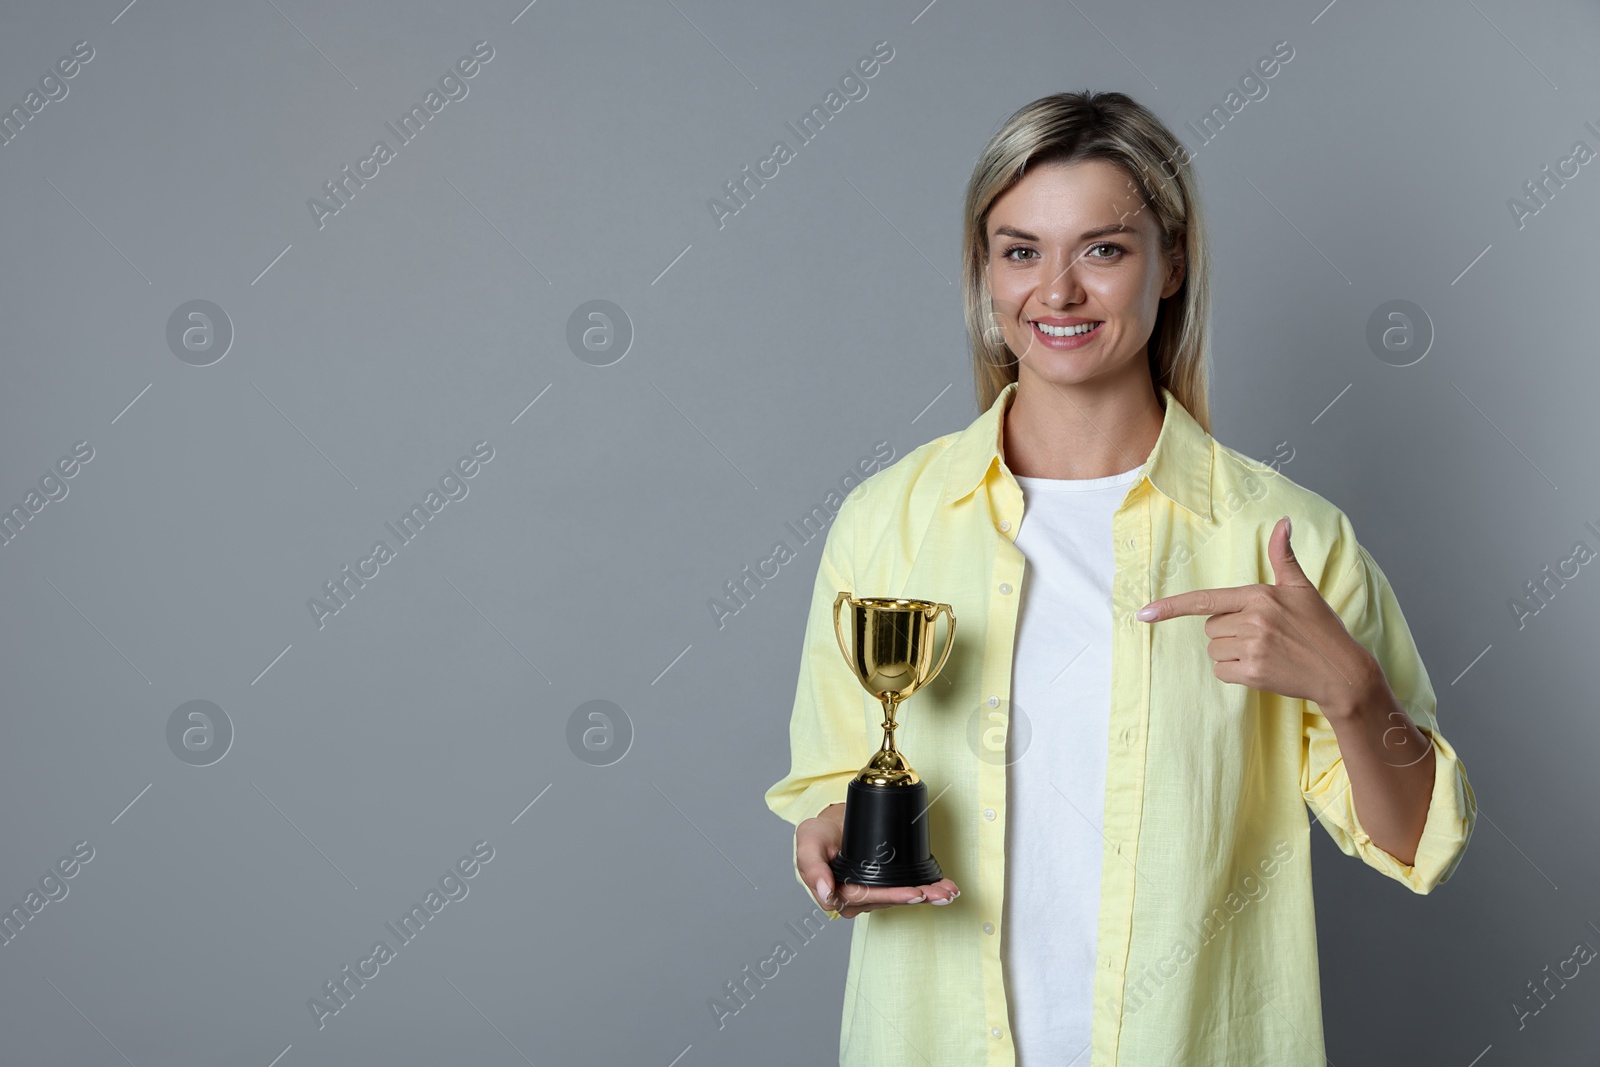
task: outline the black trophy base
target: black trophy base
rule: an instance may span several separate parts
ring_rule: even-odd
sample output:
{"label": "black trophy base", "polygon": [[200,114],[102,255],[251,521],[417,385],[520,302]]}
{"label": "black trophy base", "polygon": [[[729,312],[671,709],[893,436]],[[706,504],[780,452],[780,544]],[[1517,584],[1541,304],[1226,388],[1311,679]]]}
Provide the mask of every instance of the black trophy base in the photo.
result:
{"label": "black trophy base", "polygon": [[942,870],[930,850],[927,808],[927,784],[921,782],[906,786],[874,786],[853,779],[848,786],[841,848],[829,864],[838,884],[850,883],[875,887],[922,886],[941,880]]}

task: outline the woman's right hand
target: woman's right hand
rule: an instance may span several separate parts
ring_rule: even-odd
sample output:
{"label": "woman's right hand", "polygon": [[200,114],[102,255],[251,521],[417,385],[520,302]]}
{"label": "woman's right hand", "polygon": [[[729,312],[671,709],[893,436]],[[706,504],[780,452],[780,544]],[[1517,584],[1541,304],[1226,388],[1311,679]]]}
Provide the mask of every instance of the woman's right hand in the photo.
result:
{"label": "woman's right hand", "polygon": [[833,804],[815,817],[802,821],[796,828],[796,859],[798,872],[820,905],[827,910],[837,910],[843,918],[852,918],[864,912],[899,905],[926,903],[947,906],[961,891],[949,878],[943,878],[931,885],[908,887],[871,887],[850,883],[837,887],[829,864],[842,845],[844,804]]}

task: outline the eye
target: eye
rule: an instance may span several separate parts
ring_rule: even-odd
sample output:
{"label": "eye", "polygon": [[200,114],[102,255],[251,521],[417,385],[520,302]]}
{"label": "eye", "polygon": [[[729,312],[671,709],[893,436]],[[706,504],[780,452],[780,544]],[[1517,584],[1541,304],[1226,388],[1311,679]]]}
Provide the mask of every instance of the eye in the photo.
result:
{"label": "eye", "polygon": [[[1119,254],[1127,251],[1121,246],[1111,242],[1100,242],[1090,247],[1090,251],[1101,248],[1110,249]],[[1094,256],[1088,258],[1096,258],[1107,259],[1116,258],[1113,256]]]}
{"label": "eye", "polygon": [[1013,253],[1020,252],[1030,252],[1036,254],[1036,251],[1024,245],[1013,245],[1006,249],[1001,256],[1002,259],[1008,259],[1017,262],[1013,257]]}

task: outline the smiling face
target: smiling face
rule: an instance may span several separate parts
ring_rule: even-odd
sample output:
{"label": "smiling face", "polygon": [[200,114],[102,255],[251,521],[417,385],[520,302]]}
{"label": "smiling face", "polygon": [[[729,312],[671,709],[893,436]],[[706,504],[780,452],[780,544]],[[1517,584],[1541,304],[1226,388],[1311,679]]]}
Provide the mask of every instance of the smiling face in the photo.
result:
{"label": "smiling face", "polygon": [[1183,266],[1161,253],[1159,225],[1127,174],[1119,166],[1099,159],[1035,166],[993,203],[986,222],[989,252],[985,270],[996,316],[1008,349],[1017,356],[1019,383],[1033,377],[1065,386],[1092,383],[1108,386],[1132,375],[1148,379],[1146,351],[1160,300],[1176,293],[1183,281]]}

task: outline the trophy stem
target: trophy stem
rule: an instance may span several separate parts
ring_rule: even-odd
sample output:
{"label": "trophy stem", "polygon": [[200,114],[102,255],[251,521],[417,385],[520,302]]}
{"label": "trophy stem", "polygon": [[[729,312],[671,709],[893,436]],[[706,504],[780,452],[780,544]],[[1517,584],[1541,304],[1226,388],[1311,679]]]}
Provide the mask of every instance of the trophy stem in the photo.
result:
{"label": "trophy stem", "polygon": [[909,786],[918,783],[920,779],[895,744],[894,733],[896,729],[895,710],[904,697],[900,694],[890,693],[881,697],[885,711],[885,717],[882,723],[884,734],[881,745],[857,776],[857,780],[865,784],[877,786]]}
{"label": "trophy stem", "polygon": [[883,700],[885,717],[882,723],[884,738],[879,752],[900,755],[895,744],[894,733],[897,728],[895,713],[901,698],[898,693],[892,693],[885,696]]}

